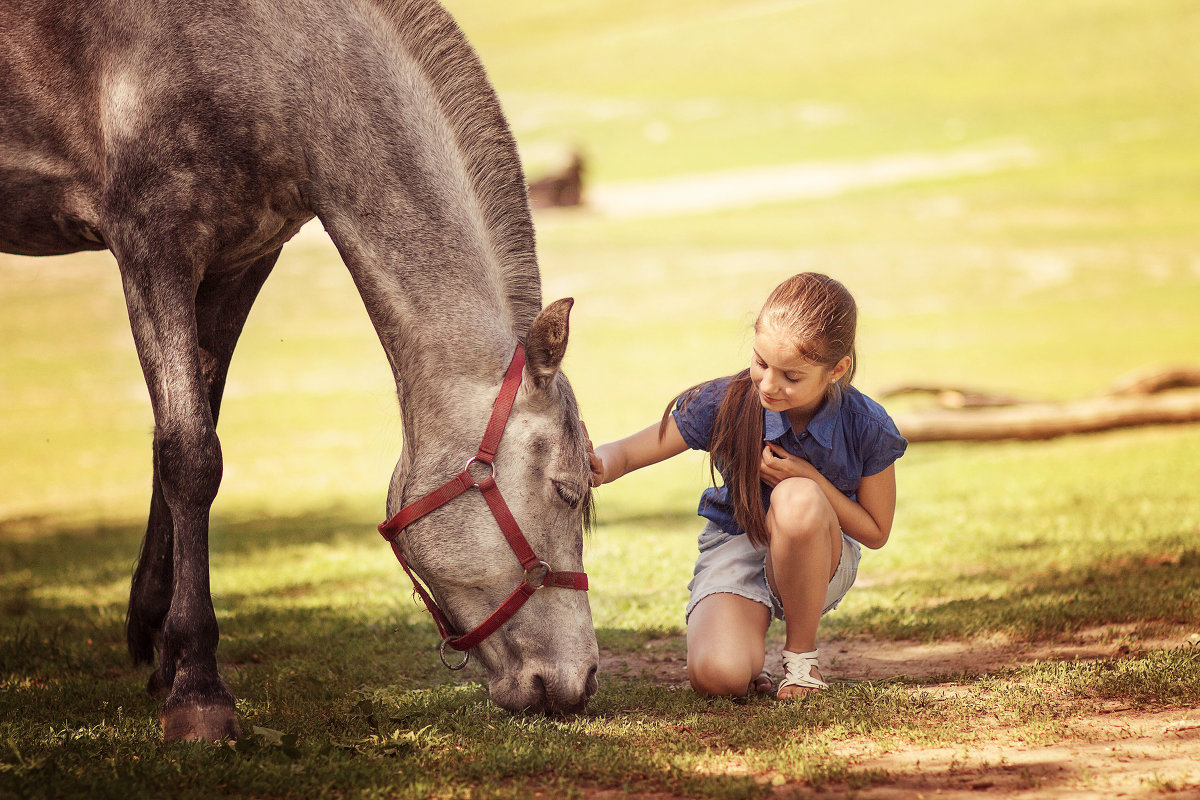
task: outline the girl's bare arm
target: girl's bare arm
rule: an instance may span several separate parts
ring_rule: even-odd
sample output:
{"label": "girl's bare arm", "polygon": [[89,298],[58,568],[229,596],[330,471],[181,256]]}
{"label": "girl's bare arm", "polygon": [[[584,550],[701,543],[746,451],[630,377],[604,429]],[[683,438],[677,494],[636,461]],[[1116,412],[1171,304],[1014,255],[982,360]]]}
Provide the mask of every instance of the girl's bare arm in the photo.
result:
{"label": "girl's bare arm", "polygon": [[661,439],[659,435],[660,424],[656,424],[623,439],[602,445],[589,453],[593,485],[598,486],[612,481],[632,471],[659,462],[683,452],[689,448],[680,433],[673,417],[668,417],[666,428]]}

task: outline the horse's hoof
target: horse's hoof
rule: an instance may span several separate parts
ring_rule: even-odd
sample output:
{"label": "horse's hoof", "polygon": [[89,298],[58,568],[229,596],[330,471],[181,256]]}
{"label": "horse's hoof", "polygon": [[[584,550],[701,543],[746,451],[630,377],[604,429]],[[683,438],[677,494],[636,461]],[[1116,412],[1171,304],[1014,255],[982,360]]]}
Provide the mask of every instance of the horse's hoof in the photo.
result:
{"label": "horse's hoof", "polygon": [[188,706],[180,707],[161,713],[160,718],[165,741],[204,741],[237,740],[241,735],[241,729],[237,722],[233,707],[225,705],[215,706]]}
{"label": "horse's hoof", "polygon": [[163,701],[168,697],[171,686],[170,682],[163,679],[161,674],[161,670],[155,670],[148,680],[146,689],[148,694],[159,701]]}

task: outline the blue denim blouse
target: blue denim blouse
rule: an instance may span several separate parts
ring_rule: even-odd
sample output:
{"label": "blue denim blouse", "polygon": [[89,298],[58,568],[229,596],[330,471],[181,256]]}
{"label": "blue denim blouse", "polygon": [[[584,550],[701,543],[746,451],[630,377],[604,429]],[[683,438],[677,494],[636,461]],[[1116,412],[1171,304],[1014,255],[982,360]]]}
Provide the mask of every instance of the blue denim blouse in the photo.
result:
{"label": "blue denim blouse", "polygon": [[[786,413],[764,409],[764,439],[809,462],[843,494],[854,500],[861,478],[881,472],[904,454],[907,444],[890,417],[879,403],[850,386],[834,400],[826,400],[804,430],[795,431]],[[684,440],[693,449],[709,451],[717,411],[729,385],[729,377],[708,382],[675,404],[672,415]],[[729,502],[727,489],[723,486],[705,489],[697,513],[732,535],[745,533],[736,522]],[[770,487],[762,484],[763,510],[769,507]],[[728,482],[722,472],[722,484]]]}

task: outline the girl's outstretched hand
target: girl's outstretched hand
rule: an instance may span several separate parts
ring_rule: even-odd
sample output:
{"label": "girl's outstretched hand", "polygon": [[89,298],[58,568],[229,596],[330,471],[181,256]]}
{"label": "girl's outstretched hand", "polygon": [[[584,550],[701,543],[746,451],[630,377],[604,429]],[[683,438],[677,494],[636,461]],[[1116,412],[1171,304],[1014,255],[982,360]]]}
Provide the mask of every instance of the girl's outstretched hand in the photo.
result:
{"label": "girl's outstretched hand", "polygon": [[598,456],[593,449],[589,447],[588,455],[591,474],[591,484],[594,488],[600,486],[604,481],[604,467],[602,459]]}
{"label": "girl's outstretched hand", "polygon": [[581,422],[586,439],[588,460],[591,473],[591,485],[595,487],[603,484],[604,470],[604,465],[603,461],[596,453],[585,424]]}
{"label": "girl's outstretched hand", "polygon": [[812,477],[814,469],[809,462],[802,458],[792,455],[782,448],[770,442],[766,442],[763,448],[759,471],[761,480],[772,488],[787,478],[794,477]]}

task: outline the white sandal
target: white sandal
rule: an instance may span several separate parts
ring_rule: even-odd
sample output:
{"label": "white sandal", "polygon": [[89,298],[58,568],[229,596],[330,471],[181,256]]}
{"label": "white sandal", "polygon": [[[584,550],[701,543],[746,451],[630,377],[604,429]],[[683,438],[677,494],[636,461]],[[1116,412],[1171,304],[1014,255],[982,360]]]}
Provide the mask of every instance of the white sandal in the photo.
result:
{"label": "white sandal", "polygon": [[828,684],[819,678],[813,677],[811,673],[813,668],[818,668],[818,650],[803,653],[782,650],[784,677],[776,691],[777,696],[779,691],[788,686],[818,690],[828,689]]}

